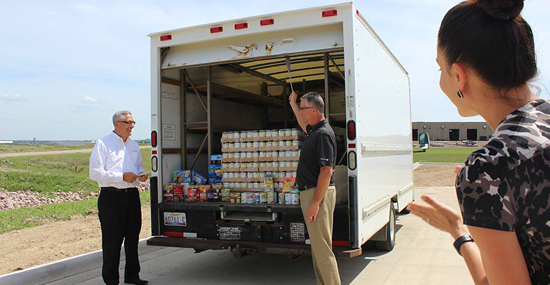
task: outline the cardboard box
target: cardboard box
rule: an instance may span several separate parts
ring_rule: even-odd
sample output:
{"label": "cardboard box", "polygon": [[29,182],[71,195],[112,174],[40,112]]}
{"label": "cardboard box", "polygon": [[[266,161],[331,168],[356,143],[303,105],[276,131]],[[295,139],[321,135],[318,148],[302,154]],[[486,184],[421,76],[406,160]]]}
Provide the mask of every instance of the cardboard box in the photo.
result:
{"label": "cardboard box", "polygon": [[211,155],[211,156],[210,160],[212,164],[220,164],[222,160],[222,154],[215,154]]}
{"label": "cardboard box", "polygon": [[206,179],[201,173],[194,171],[192,171],[192,180],[195,184],[200,185],[204,185],[208,183],[207,177]]}
{"label": "cardboard box", "polygon": [[208,184],[212,186],[214,186],[218,184],[223,184],[222,178],[209,178],[208,180]]}
{"label": "cardboard box", "polygon": [[208,176],[211,178],[216,177],[220,177],[220,179],[223,175],[222,167],[221,164],[209,164],[208,167]]}
{"label": "cardboard box", "polygon": [[174,172],[174,182],[177,183],[189,183],[193,181],[193,172],[190,170],[178,170]]}

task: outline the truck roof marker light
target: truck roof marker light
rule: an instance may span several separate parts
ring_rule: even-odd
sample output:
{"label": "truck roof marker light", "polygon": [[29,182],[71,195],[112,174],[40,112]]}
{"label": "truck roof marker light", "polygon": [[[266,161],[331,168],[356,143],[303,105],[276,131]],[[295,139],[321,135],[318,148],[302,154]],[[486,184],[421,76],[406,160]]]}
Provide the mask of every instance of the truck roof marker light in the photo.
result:
{"label": "truck roof marker light", "polygon": [[210,33],[216,33],[223,32],[223,27],[212,27],[214,28],[210,28]]}
{"label": "truck roof marker light", "polygon": [[266,20],[261,20],[260,23],[261,26],[272,25],[274,24],[274,19],[264,19]]}
{"label": "truck roof marker light", "polygon": [[163,35],[160,37],[160,41],[167,41],[172,39],[172,36],[170,35]]}
{"label": "truck roof marker light", "polygon": [[337,16],[337,10],[330,10],[328,11],[323,11],[322,13],[322,17],[328,17]]}
{"label": "truck roof marker light", "polygon": [[154,147],[152,148],[157,147],[157,133],[156,131],[152,131],[151,134],[151,146]]}
{"label": "truck roof marker light", "polygon": [[354,120],[349,120],[347,124],[347,130],[348,140],[355,140],[356,138],[356,125]]}
{"label": "truck roof marker light", "polygon": [[348,154],[348,166],[350,170],[355,170],[357,166],[357,155],[355,151],[350,151]]}
{"label": "truck roof marker light", "polygon": [[235,30],[244,29],[248,28],[248,23],[238,23],[240,24],[235,24]]}

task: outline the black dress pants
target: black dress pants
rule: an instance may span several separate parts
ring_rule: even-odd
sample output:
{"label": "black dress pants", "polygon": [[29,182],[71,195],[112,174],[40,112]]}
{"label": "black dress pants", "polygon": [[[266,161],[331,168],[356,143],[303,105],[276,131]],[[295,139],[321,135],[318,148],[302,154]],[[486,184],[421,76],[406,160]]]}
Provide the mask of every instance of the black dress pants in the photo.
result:
{"label": "black dress pants", "polygon": [[113,190],[112,188],[107,187],[101,189],[98,201],[98,208],[102,234],[102,247],[103,259],[102,276],[105,284],[119,284],[119,267],[121,246],[124,239],[124,245],[126,260],[124,276],[125,280],[133,280],[139,278],[140,267],[138,257],[138,247],[139,235],[141,228],[141,207],[138,189],[134,188],[126,191]]}

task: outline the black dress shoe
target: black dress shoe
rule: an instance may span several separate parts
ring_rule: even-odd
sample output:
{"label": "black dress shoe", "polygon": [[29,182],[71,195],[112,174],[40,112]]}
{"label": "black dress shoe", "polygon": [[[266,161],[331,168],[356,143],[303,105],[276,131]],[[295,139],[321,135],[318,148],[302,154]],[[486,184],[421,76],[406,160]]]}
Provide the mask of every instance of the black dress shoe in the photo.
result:
{"label": "black dress shoe", "polygon": [[145,285],[146,285],[150,282],[149,281],[140,279],[138,278],[139,279],[129,280],[125,280],[124,283],[127,284]]}

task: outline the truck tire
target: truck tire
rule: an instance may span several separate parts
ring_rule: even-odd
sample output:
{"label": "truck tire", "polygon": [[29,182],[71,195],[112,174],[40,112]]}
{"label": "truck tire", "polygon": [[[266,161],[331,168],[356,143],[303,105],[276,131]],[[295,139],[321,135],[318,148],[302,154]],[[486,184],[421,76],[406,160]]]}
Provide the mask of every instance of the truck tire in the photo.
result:
{"label": "truck tire", "polygon": [[394,248],[395,244],[396,230],[396,219],[395,208],[392,202],[390,202],[389,221],[387,225],[385,227],[386,236],[386,240],[384,241],[375,241],[375,245],[378,250],[385,251],[390,251]]}

